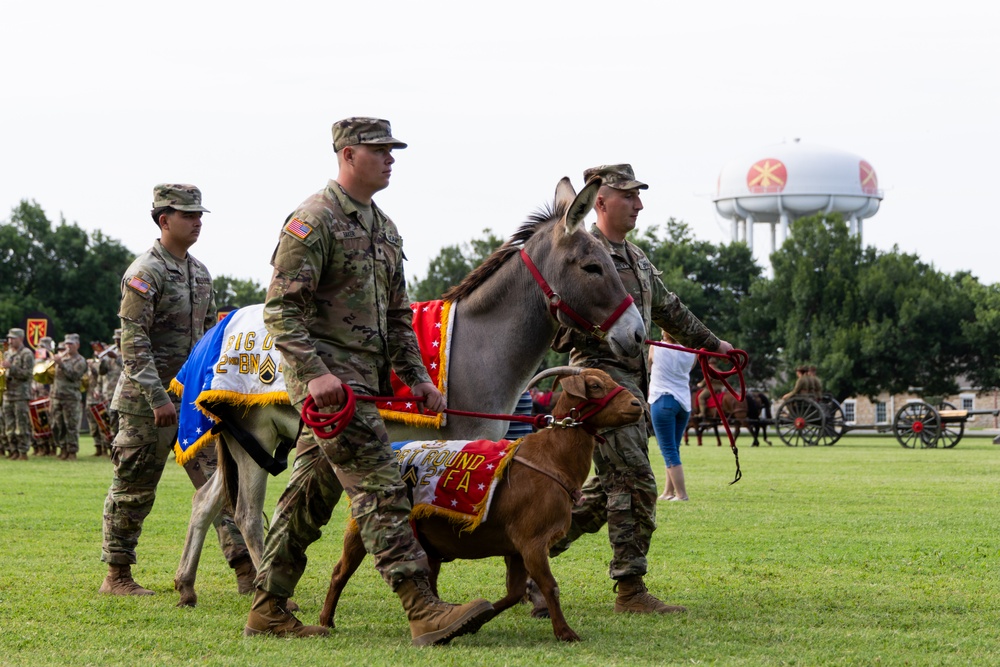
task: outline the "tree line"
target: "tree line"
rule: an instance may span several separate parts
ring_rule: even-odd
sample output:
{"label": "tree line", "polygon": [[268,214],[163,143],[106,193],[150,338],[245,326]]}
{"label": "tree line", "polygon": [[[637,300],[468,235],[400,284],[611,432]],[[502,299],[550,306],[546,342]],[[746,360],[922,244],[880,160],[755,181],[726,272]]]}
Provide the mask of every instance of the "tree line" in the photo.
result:
{"label": "tree line", "polygon": [[[117,241],[98,231],[89,234],[75,223],[68,223],[63,216],[55,225],[35,201],[22,200],[11,212],[9,219],[0,223],[0,326],[11,327],[23,322],[28,313],[42,312],[49,317],[49,334],[58,342],[65,333],[79,333],[85,350],[88,342],[94,340],[109,342],[120,324],[117,316],[121,294],[122,276],[137,255]],[[266,290],[254,281],[220,276],[214,278],[217,305],[233,307],[263,302]]]}
{"label": "tree line", "polygon": [[[969,272],[946,275],[914,255],[862,246],[839,215],[803,218],[792,223],[790,236],[771,257],[771,276],[766,275],[744,242],[714,244],[694,238],[687,223],[672,219],[629,236],[662,272],[663,283],[715,332],[751,354],[750,383],[782,391],[793,383],[795,367],[806,362],[817,366],[825,386],[838,399],[859,395],[874,397],[884,390],[896,394],[917,386],[927,395],[955,393],[959,377],[982,389],[1000,388],[1000,284],[985,285]],[[0,226],[0,325],[13,326],[34,310],[48,314],[52,333],[79,332],[82,340],[110,340],[117,322],[121,277],[136,255],[98,230],[90,234],[62,218],[54,225],[36,202],[24,200]],[[424,277],[411,281],[409,292],[414,301],[434,300],[466,276],[504,242],[488,228],[478,238],[441,248]],[[220,310],[263,302],[266,289],[254,281],[219,275],[213,280]],[[565,363],[565,357],[552,352],[545,364]]]}
{"label": "tree line", "polygon": [[[985,285],[969,272],[947,275],[914,255],[862,246],[839,215],[805,217],[792,223],[790,236],[771,257],[772,275],[767,277],[744,242],[716,244],[695,239],[686,223],[673,219],[630,236],[662,273],[663,283],[718,335],[750,353],[749,383],[783,392],[793,385],[796,366],[815,364],[827,390],[839,400],[852,396],[876,397],[880,392],[901,393],[913,388],[929,396],[956,393],[960,377],[982,390],[1000,387],[1000,284]],[[431,300],[459,281],[503,242],[487,228],[478,240],[442,248],[425,277],[412,282],[413,300]],[[564,361],[552,352],[546,362],[547,366]],[[655,326],[648,336],[654,339],[660,334]]]}

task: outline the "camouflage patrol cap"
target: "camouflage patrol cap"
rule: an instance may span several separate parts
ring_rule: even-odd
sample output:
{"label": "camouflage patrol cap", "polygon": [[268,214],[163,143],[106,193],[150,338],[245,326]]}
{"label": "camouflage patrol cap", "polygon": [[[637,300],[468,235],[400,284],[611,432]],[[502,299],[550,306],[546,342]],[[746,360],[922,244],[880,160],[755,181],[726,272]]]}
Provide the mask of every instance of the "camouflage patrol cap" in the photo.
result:
{"label": "camouflage patrol cap", "polygon": [[392,137],[390,124],[388,120],[364,117],[352,117],[335,122],[332,127],[333,146],[336,153],[346,147],[360,144],[391,145],[395,148],[401,149],[406,148],[407,144]]}
{"label": "camouflage patrol cap", "polygon": [[584,170],[584,181],[588,182],[596,176],[601,178],[602,184],[619,190],[648,189],[648,185],[636,180],[633,170],[630,164],[619,164],[615,165],[603,165]]}
{"label": "camouflage patrol cap", "polygon": [[79,346],[80,344],[80,338],[78,334],[74,333],[70,333],[65,335],[63,343],[70,343],[75,344]]}
{"label": "camouflage patrol cap", "polygon": [[196,186],[188,184],[157,184],[153,190],[153,202],[152,206],[154,210],[163,207],[170,207],[179,211],[192,212],[210,212],[202,206],[202,193]]}
{"label": "camouflage patrol cap", "polygon": [[6,338],[25,338],[25,331],[20,328],[11,328],[8,332]]}

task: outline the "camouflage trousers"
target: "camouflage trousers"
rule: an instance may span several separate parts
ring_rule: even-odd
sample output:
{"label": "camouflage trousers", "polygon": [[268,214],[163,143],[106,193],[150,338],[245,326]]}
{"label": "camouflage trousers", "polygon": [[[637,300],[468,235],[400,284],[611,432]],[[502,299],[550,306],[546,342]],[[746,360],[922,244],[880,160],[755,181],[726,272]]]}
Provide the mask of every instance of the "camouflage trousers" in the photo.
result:
{"label": "camouflage trousers", "polygon": [[71,454],[76,454],[79,449],[79,425],[81,420],[82,402],[79,398],[69,399],[52,398],[50,408],[53,436],[56,446]]}
{"label": "camouflage trousers", "polygon": [[[120,413],[120,429],[112,445],[113,480],[104,504],[102,561],[112,564],[132,564],[136,562],[135,550],[142,527],[154,504],[157,485],[162,475],[166,462],[176,440],[177,426],[156,428],[153,417]],[[244,539],[233,521],[231,511],[226,507],[214,523],[222,550],[231,567],[249,556]],[[202,487],[216,470],[217,460],[214,447],[204,447],[184,467],[195,488]]]}
{"label": "camouflage trousers", "polygon": [[119,428],[119,412],[116,410],[112,410],[109,405],[107,410],[108,424],[111,436],[111,441],[113,441],[117,435]]}
{"label": "camouflage trousers", "polygon": [[648,437],[645,420],[602,434],[607,442],[596,446],[593,459],[596,475],[587,480],[582,489],[584,498],[583,506],[573,507],[571,525],[567,535],[550,549],[550,555],[555,556],[566,550],[572,542],[585,533],[597,533],[606,522],[613,554],[609,568],[609,576],[615,580],[634,575],[643,576],[647,571],[647,556],[652,534],[656,527],[656,505],[657,489],[648,454]]}
{"label": "camouflage trousers", "polygon": [[350,498],[352,518],[357,522],[367,552],[374,557],[375,567],[394,590],[404,579],[429,572],[426,555],[415,539],[408,521],[411,505],[383,423],[373,403],[358,402],[356,414],[343,433],[333,440],[318,440],[308,428],[299,441],[298,452],[288,484],[278,502],[265,542],[264,553],[256,582],[257,587],[281,597],[290,597],[307,566],[306,548],[321,536],[321,530],[329,521],[334,508],[345,490]]}
{"label": "camouflage trousers", "polygon": [[[14,451],[13,448],[8,449],[8,439],[6,433],[6,424],[3,411],[3,406],[1,403],[0,406],[0,454],[5,454],[10,451]],[[0,403],[2,402],[2,398],[0,398]]]}
{"label": "camouflage trousers", "polygon": [[104,448],[108,447],[110,443],[104,433],[100,428],[97,422],[90,411],[91,404],[87,404],[87,419],[89,432],[94,441],[95,447],[100,448]]}
{"label": "camouflage trousers", "polygon": [[31,443],[32,429],[28,404],[27,400],[5,400],[3,404],[3,419],[6,441],[5,445],[6,451],[27,453]]}

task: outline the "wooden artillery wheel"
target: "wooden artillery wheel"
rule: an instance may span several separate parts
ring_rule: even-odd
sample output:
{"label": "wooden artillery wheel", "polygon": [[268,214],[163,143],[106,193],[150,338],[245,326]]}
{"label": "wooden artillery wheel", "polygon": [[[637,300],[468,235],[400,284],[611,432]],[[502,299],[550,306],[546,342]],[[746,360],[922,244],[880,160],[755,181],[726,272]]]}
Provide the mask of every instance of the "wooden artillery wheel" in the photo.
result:
{"label": "wooden artillery wheel", "polygon": [[817,401],[800,396],[793,396],[782,404],[775,419],[776,428],[779,436],[787,446],[816,446],[823,443],[823,436],[826,431],[826,418],[824,409]]}
{"label": "wooden artillery wheel", "polygon": [[897,439],[904,448],[929,448],[936,447],[942,431],[942,424],[941,417],[937,409],[922,401],[916,401],[905,405],[897,411],[893,424],[893,431]]}
{"label": "wooden artillery wheel", "polygon": [[829,394],[824,394],[819,403],[824,412],[825,422],[824,427],[819,437],[819,444],[826,446],[832,446],[843,436],[846,431],[845,418],[842,406]]}
{"label": "wooden artillery wheel", "polygon": [[958,410],[953,404],[947,402],[942,402],[937,407],[942,422],[941,435],[940,433],[939,444],[944,448],[951,448],[955,447],[964,435],[964,430],[965,422],[968,417],[968,410]]}

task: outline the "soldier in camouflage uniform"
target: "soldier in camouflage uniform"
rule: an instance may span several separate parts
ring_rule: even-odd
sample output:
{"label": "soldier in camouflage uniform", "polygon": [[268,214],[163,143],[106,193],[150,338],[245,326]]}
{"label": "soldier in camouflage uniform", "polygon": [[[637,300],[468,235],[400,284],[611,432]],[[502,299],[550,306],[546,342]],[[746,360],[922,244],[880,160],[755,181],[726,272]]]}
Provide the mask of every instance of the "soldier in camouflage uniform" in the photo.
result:
{"label": "soldier in camouflage uniform", "polygon": [[8,449],[8,440],[6,434],[6,424],[3,412],[4,398],[5,390],[0,393],[0,455],[4,458],[13,458],[13,451]]}
{"label": "soldier in camouflage uniform", "polygon": [[34,358],[32,351],[24,345],[24,330],[19,328],[11,328],[7,334],[8,350],[4,353],[2,363],[6,371],[6,387],[3,397],[3,417],[8,455],[11,460],[27,460],[32,430],[28,405]]}
{"label": "soldier in camouflage uniform", "polygon": [[95,356],[87,361],[88,370],[87,375],[88,379],[86,397],[86,415],[89,431],[93,439],[95,447],[95,456],[102,457],[106,449],[110,455],[110,445],[93,414],[91,408],[99,405],[105,401],[100,373],[101,360]]}
{"label": "soldier in camouflage uniform", "polygon": [[[57,453],[51,433],[42,437],[36,437],[32,430],[32,441],[36,456],[53,456]],[[36,365],[40,362],[54,356],[54,340],[50,337],[46,336],[41,338],[35,352],[34,361]],[[33,376],[31,387],[31,399],[36,400],[50,397],[51,385],[38,382]]]}
{"label": "soldier in camouflage uniform", "polygon": [[[666,605],[648,592],[643,581],[647,568],[647,555],[655,525],[657,488],[648,453],[650,428],[648,405],[645,420],[602,434],[607,442],[597,444],[594,454],[595,475],[583,487],[584,503],[573,509],[571,525],[566,538],[552,548],[552,556],[560,553],[582,534],[597,532],[606,522],[613,553],[609,571],[617,592],[615,611],[644,613],[685,611],[683,607]],[[647,329],[652,320],[685,346],[725,352],[733,348],[727,342],[721,341],[685,307],[676,295],[667,290],[660,278],[661,274],[638,247],[625,239],[633,228],[642,205],[638,191],[649,186],[636,180],[630,164],[590,168],[583,173],[585,181],[598,176],[603,181],[594,206],[598,220],[591,233],[605,245],[614,260],[620,279],[641,313]],[[602,368],[643,403],[648,395],[648,350],[631,359],[616,358],[606,343],[578,330],[564,328],[559,331],[553,347],[560,352],[569,351],[572,366]]]}
{"label": "soldier in camouflage uniform", "polygon": [[[300,205],[286,220],[271,262],[274,268],[264,312],[265,323],[283,357],[289,396],[297,407],[311,394],[320,410],[343,404],[345,382],[359,395],[390,394],[390,368],[437,412],[444,408],[444,400],[421,363],[404,281],[402,242],[395,225],[372,201],[372,195],[388,186],[393,160],[392,149],[406,146],[392,136],[388,120],[353,117],[333,124],[333,145],[338,158],[339,176]],[[327,634],[326,628],[304,625],[287,610],[287,602],[306,567],[306,547],[317,539],[345,489],[365,545],[384,579],[398,595],[406,611],[414,645],[437,644],[477,630],[493,614],[489,601],[477,600],[461,606],[444,603],[430,590],[428,561],[407,523],[411,506],[392,453],[386,429],[373,403],[358,401],[355,415],[341,435],[331,440],[318,440],[310,430],[299,439],[293,472],[278,504],[266,540],[254,599],[244,632],[248,635],[310,636]]]}
{"label": "soldier in camouflage uniform", "polygon": [[[121,329],[114,329],[114,347],[100,359],[99,372],[103,396],[107,402],[113,397],[122,372],[122,366],[120,353]],[[107,411],[108,424],[112,442],[117,435],[119,423],[119,413],[108,404]],[[111,455],[110,442],[106,452]]]}
{"label": "soldier in camouflage uniform", "polygon": [[[144,520],[152,509],[157,485],[176,439],[178,397],[169,395],[166,389],[205,330],[216,324],[216,310],[211,277],[205,266],[187,252],[200,235],[202,211],[200,190],[192,185],[162,184],[154,188],[152,217],[160,230],[160,239],[145,253],[136,258],[123,277],[119,315],[122,325],[120,351],[124,369],[112,400],[112,408],[120,412],[120,428],[112,444],[113,480],[105,502],[102,559],[109,564],[109,572],[99,592],[120,595],[150,595],[154,593],[133,581],[130,565],[136,562],[135,550]],[[236,571],[240,592],[250,592],[255,574],[246,546],[228,511],[224,511],[215,524],[226,559]],[[203,448],[204,454],[184,467],[197,489],[214,471],[214,449]]]}
{"label": "soldier in camouflage uniform", "polygon": [[63,344],[64,350],[55,355],[55,377],[50,395],[51,399],[50,415],[55,446],[61,450],[59,458],[63,460],[76,460],[79,446],[79,430],[82,408],[81,383],[87,372],[87,363],[83,356],[79,354],[79,334],[66,334]]}

